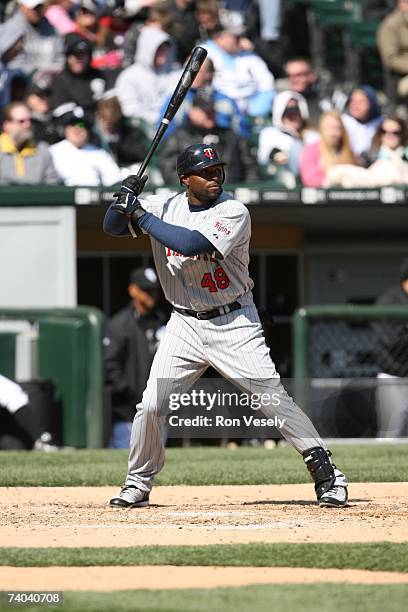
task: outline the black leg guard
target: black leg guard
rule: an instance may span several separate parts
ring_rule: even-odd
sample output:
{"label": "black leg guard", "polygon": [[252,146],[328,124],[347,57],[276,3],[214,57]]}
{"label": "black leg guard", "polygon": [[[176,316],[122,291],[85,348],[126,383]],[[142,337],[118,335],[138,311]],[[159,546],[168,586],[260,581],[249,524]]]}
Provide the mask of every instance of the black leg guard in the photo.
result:
{"label": "black leg guard", "polygon": [[303,453],[303,458],[314,482],[315,482],[315,490],[318,501],[322,495],[332,487],[336,479],[334,468],[335,467],[330,460],[330,451],[327,451],[321,447],[315,447],[308,450]]}

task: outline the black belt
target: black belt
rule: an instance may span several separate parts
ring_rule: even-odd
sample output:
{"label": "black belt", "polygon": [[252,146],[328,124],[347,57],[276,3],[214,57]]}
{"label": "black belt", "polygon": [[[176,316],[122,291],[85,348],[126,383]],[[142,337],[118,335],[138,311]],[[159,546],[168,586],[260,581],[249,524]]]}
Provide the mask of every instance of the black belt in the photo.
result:
{"label": "black belt", "polygon": [[191,316],[197,319],[206,320],[214,318],[232,312],[241,308],[241,304],[236,301],[235,302],[222,306],[218,308],[207,311],[197,311],[185,309],[174,307],[174,310],[179,313],[186,316]]}

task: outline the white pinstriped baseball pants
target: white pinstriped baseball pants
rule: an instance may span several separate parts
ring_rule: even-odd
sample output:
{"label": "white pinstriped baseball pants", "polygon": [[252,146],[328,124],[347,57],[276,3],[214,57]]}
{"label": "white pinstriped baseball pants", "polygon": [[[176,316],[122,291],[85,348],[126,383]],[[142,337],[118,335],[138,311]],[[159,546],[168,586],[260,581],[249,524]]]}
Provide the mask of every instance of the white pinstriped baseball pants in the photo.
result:
{"label": "white pinstriped baseball pants", "polygon": [[310,420],[285,391],[269,354],[256,308],[251,304],[233,312],[208,320],[200,320],[173,312],[153,362],[148,382],[135,416],[132,429],[126,485],[134,485],[143,490],[150,491],[153,485],[154,476],[162,469],[164,462],[164,450],[162,435],[166,415],[164,405],[158,397],[157,379],[166,380],[166,390],[160,390],[160,397],[168,397],[172,392],[185,393],[211,364],[225,378],[241,384],[242,390],[253,393],[280,394],[280,405],[263,405],[262,412],[268,417],[278,417],[286,421],[279,432],[301,453],[310,448],[325,445]]}

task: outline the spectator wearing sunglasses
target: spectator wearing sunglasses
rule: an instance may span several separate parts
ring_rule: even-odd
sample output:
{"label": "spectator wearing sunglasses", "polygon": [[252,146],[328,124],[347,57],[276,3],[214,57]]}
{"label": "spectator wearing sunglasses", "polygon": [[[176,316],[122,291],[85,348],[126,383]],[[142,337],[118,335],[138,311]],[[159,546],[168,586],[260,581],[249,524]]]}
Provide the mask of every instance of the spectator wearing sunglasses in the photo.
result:
{"label": "spectator wearing sunglasses", "polygon": [[0,185],[13,184],[29,185],[44,184],[56,184],[60,181],[51,158],[48,146],[45,142],[36,143],[33,134],[30,110],[27,105],[21,102],[13,102],[3,109],[4,120],[2,133],[0,135]]}
{"label": "spectator wearing sunglasses", "polygon": [[395,115],[389,115],[383,119],[374,136],[372,146],[367,156],[369,168],[360,168],[345,166],[337,168],[329,172],[328,183],[332,186],[339,186],[347,188],[358,187],[370,188],[391,185],[404,185],[408,183],[408,129],[405,121]]}
{"label": "spectator wearing sunglasses", "polygon": [[380,159],[387,160],[401,160],[408,161],[408,130],[406,122],[402,119],[394,115],[390,115],[383,120],[373,139],[373,145],[370,152],[372,160]]}

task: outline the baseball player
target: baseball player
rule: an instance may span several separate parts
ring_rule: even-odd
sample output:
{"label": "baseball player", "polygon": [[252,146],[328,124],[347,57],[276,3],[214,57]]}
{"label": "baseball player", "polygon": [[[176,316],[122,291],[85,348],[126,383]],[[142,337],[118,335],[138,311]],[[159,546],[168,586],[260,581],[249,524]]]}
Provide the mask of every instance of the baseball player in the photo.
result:
{"label": "baseball player", "polygon": [[318,503],[322,506],[346,506],[348,497],[346,476],[331,462],[330,453],[309,419],[286,392],[269,354],[251,291],[253,286],[248,270],[251,228],[249,212],[245,206],[223,190],[224,165],[213,146],[198,144],[189,147],[177,157],[177,174],[186,192],[156,195],[138,200],[148,177],[130,176],[124,180],[104,218],[104,231],[111,235],[136,237],[143,232],[150,236],[157,271],[165,296],[173,306],[173,311],[153,362],[148,382],[133,422],[127,475],[120,493],[109,501],[111,506],[122,508],[147,506],[155,475],[162,469],[164,462],[162,435],[170,393],[185,393],[211,364],[221,375],[250,393],[279,394],[279,405],[263,404],[261,411],[268,417],[276,417],[285,420],[280,432],[301,454],[314,481]]}

